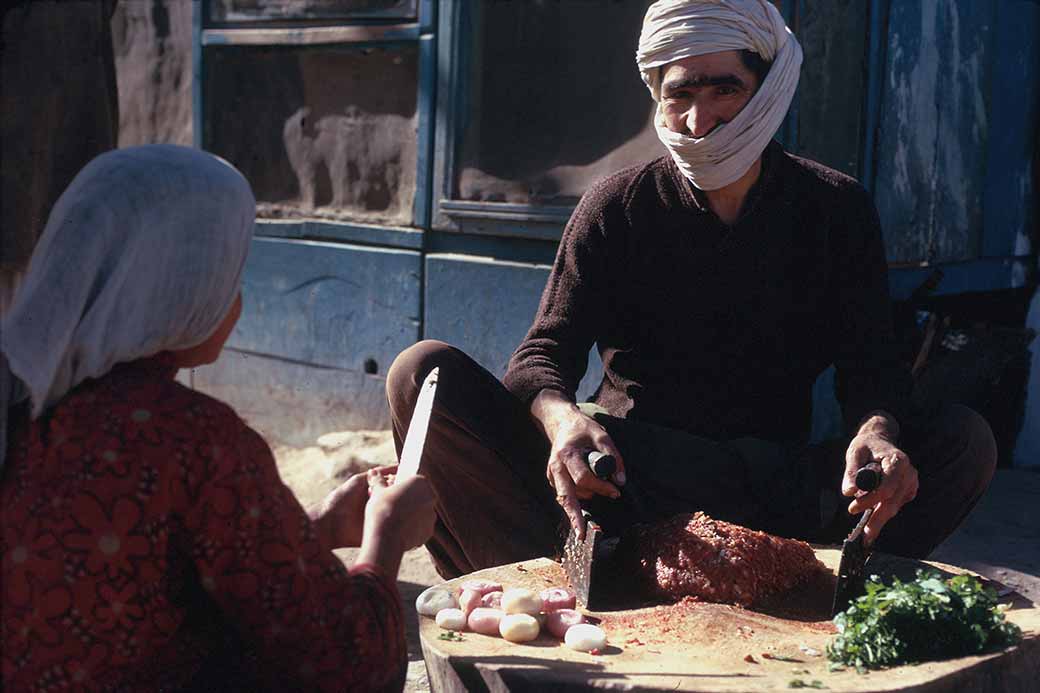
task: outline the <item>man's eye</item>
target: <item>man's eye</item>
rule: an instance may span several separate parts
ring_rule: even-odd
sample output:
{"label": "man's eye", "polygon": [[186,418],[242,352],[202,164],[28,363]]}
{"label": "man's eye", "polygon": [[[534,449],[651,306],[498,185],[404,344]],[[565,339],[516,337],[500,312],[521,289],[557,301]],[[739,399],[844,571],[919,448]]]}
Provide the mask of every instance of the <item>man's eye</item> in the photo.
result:
{"label": "man's eye", "polygon": [[736,88],[729,86],[721,86],[717,88],[717,94],[724,96],[732,96],[737,94]]}

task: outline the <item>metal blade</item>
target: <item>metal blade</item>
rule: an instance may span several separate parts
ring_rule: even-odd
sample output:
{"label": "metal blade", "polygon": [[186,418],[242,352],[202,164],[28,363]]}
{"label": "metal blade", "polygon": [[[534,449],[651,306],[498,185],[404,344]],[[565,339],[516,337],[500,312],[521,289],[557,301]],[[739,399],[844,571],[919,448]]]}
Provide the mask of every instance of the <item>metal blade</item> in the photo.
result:
{"label": "metal blade", "polygon": [[832,616],[847,609],[852,601],[863,594],[865,582],[864,575],[864,566],[871,553],[870,549],[864,546],[863,539],[863,529],[873,512],[873,508],[868,508],[862,515],[858,523],[843,544],[836,587],[832,603]]}
{"label": "metal blade", "polygon": [[400,459],[395,481],[397,483],[418,473],[438,382],[439,368],[434,368],[427,376],[422,384],[405,438]]}

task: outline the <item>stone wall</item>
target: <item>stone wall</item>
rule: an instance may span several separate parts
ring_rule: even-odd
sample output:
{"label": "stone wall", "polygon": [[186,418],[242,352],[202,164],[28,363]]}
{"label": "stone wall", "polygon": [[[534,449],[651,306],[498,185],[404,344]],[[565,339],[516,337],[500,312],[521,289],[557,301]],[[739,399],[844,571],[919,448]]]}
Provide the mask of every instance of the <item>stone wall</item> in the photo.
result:
{"label": "stone wall", "polygon": [[111,21],[111,27],[119,96],[119,147],[153,143],[192,145],[192,2],[188,0],[119,0]]}

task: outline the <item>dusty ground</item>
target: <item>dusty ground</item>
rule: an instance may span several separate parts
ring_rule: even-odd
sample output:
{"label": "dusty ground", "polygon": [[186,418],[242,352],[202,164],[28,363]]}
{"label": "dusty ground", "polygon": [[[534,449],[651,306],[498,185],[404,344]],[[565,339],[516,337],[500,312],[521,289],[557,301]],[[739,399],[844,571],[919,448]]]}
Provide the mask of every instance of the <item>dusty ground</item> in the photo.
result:
{"label": "dusty ground", "polygon": [[[1040,472],[1019,470],[999,470],[986,495],[961,528],[935,551],[933,559],[974,570],[1013,588],[1035,602],[1040,602],[1040,528],[1034,510],[1040,497]],[[389,431],[359,431],[322,436],[318,446],[303,449],[279,448],[275,451],[282,477],[306,507],[316,502],[353,473],[382,464],[391,464],[396,460]],[[441,581],[424,549],[416,549],[405,556],[398,579],[408,621],[409,671],[405,690],[414,693],[430,691],[418,639],[418,627],[414,609],[408,607],[423,588]],[[353,560],[354,550],[342,550],[337,553],[347,564]]]}

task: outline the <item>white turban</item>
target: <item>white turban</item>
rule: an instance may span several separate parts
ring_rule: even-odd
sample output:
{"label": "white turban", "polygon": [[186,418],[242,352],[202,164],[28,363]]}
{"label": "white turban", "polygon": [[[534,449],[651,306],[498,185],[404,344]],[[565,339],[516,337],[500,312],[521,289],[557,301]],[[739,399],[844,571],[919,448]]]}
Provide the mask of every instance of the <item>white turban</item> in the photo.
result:
{"label": "white turban", "polygon": [[760,156],[783,121],[797,86],[802,58],[800,46],[775,7],[767,0],[660,0],[649,7],[645,16],[636,57],[637,65],[655,101],[660,101],[660,67],[684,58],[723,51],[749,49],[773,64],[765,80],[739,114],[704,137],[694,138],[667,130],[659,105],[655,121],[658,137],[669,151],[683,175],[701,190],[715,190],[726,186],[742,177]]}
{"label": "white turban", "polygon": [[[76,177],[56,203],[8,312],[0,318],[0,354],[28,393],[34,418],[82,381],[104,375],[116,364],[165,351],[189,348],[204,342],[218,327],[235,301],[254,225],[255,201],[247,180],[227,162],[199,150],[169,145],[152,145],[111,151],[92,160]],[[6,421],[6,402],[0,401],[0,412]]]}

